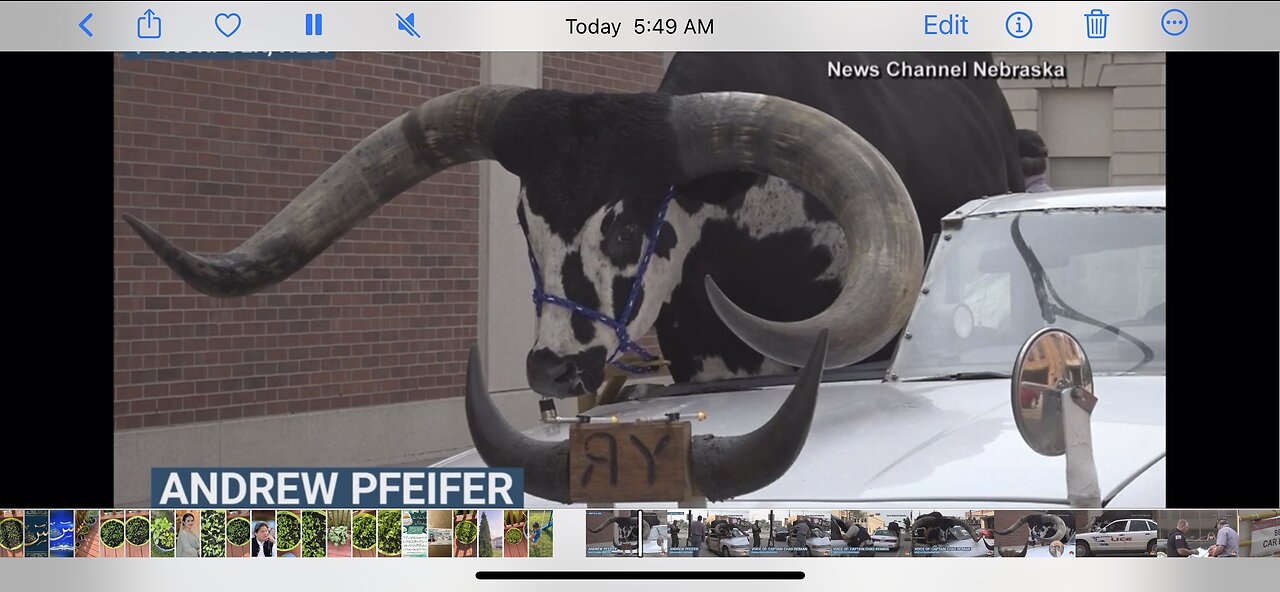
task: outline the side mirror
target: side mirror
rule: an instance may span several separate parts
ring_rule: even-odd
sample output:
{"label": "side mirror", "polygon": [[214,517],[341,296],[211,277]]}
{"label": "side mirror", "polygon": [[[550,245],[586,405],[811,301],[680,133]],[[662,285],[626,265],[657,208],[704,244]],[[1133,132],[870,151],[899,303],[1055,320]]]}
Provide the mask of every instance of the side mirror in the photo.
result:
{"label": "side mirror", "polygon": [[1023,345],[1013,366],[1011,404],[1016,424],[1023,439],[1037,453],[1047,456],[1067,455],[1067,485],[1069,502],[1074,506],[1101,507],[1100,491],[1092,451],[1090,419],[1097,400],[1094,394],[1094,384],[1088,358],[1079,342],[1069,332],[1049,326],[1034,333]]}

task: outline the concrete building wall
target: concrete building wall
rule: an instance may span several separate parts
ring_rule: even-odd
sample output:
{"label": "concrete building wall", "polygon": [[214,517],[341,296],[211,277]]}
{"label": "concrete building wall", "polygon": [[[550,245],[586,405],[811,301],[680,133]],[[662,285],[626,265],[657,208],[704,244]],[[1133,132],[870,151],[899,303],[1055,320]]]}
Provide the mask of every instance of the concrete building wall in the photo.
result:
{"label": "concrete building wall", "polygon": [[[1109,185],[1165,184],[1165,54],[1154,53],[1103,53],[997,54],[996,59],[1018,64],[1037,64],[1043,61],[1066,65],[1066,80],[1000,80],[1018,128],[1040,130],[1050,151],[1050,185],[1092,185],[1096,168],[1101,166],[1101,177]],[[1055,163],[1063,174],[1055,179]],[[1100,110],[1096,104],[1106,101],[1107,107]]]}

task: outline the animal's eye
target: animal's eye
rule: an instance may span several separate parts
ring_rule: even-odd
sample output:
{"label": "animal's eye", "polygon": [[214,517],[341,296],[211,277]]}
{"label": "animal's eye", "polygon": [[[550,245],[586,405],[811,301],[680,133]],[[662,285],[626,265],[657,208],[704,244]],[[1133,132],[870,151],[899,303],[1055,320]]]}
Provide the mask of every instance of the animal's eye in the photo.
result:
{"label": "animal's eye", "polygon": [[634,225],[625,225],[619,232],[616,239],[619,243],[627,244],[637,239],[638,232],[638,227]]}

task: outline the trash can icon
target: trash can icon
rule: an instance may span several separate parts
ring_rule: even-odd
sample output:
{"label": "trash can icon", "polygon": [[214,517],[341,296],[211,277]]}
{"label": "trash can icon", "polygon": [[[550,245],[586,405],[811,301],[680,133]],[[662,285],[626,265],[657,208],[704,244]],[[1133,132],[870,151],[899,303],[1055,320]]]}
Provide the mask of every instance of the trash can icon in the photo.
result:
{"label": "trash can icon", "polygon": [[1102,39],[1106,37],[1107,23],[1107,19],[1110,15],[1105,13],[1100,9],[1096,8],[1085,14],[1087,26],[1087,37],[1093,39]]}

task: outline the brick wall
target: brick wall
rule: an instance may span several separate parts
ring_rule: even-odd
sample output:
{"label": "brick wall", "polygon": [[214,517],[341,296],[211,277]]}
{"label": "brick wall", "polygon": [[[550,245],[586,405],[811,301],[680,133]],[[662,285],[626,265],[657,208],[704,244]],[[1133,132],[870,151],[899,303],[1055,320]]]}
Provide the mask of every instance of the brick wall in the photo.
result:
{"label": "brick wall", "polygon": [[[588,93],[601,92],[616,93],[653,92],[657,90],[665,73],[664,58],[662,52],[543,52],[543,88]],[[656,355],[662,355],[657,342],[656,331],[651,330],[639,339],[638,343]]]}
{"label": "brick wall", "polygon": [[657,91],[664,73],[663,53],[657,52],[544,52],[543,57],[543,88],[580,92],[607,92],[624,93]]}
{"label": "brick wall", "polygon": [[224,300],[203,296],[179,281],[120,219],[128,211],[197,254],[223,252],[236,246],[269,220],[318,175],[370,132],[427,98],[479,83],[479,54],[338,54],[334,60],[266,61],[168,61],[115,59],[114,419],[116,430],[401,402],[460,395],[467,348],[476,340],[478,237],[478,176],[475,164],[456,167],[411,190],[378,211],[295,276],[255,296]]}

